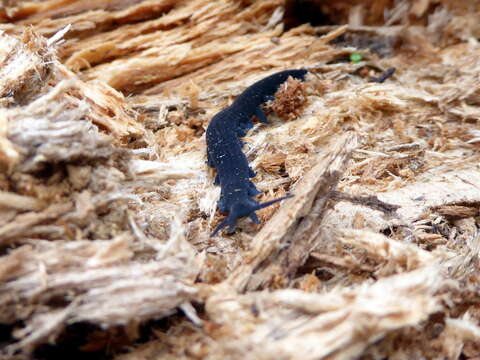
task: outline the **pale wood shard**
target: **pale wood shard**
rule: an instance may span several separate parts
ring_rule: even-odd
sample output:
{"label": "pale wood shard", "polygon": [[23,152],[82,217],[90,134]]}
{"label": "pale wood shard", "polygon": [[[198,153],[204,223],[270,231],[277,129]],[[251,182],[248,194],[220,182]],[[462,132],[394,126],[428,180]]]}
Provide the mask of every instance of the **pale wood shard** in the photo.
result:
{"label": "pale wood shard", "polygon": [[[367,220],[365,225],[376,231],[383,230],[391,226],[404,226],[409,227],[430,213],[437,213],[447,217],[451,217],[456,215],[460,218],[467,218],[475,215],[479,212],[475,209],[480,201],[480,175],[475,165],[464,168],[458,168],[454,171],[444,166],[432,170],[422,176],[413,184],[404,187],[400,189],[387,192],[378,195],[378,199],[388,204],[396,205],[397,209],[394,214],[389,214],[367,206],[350,202],[339,202],[325,214],[325,221],[331,228],[354,228],[355,214],[360,212]],[[469,203],[473,207],[466,207]],[[460,207],[456,204],[465,204]]]}
{"label": "pale wood shard", "polygon": [[[245,87],[252,82],[251,73],[258,79],[269,75],[275,71],[264,72],[262,68],[274,68],[282,64],[289,64],[290,68],[312,68],[328,59],[333,58],[341,54],[342,50],[333,49],[326,44],[343,33],[345,28],[336,29],[322,37],[318,38],[306,26],[280,35],[280,29],[267,29],[262,36],[246,35],[236,38],[233,43],[209,44],[204,44],[205,52],[215,54],[225,48],[230,49],[238,43],[242,43],[241,47],[234,51],[229,56],[221,55],[212,67],[202,67],[198,70],[192,69],[191,74],[187,74],[181,80],[177,79],[166,81],[145,91],[146,95],[152,95],[178,88],[182,82],[192,79],[195,83],[202,84],[208,80],[209,86],[216,86],[215,93],[222,91],[227,95],[233,93],[237,94],[239,87]],[[294,46],[300,40],[307,42],[305,47]],[[207,94],[201,93],[200,97],[205,97],[212,90],[208,89]],[[279,42],[275,43],[270,39],[279,37]],[[240,68],[243,76],[237,76]]]}
{"label": "pale wood shard", "polygon": [[274,276],[285,277],[291,277],[304,262],[313,248],[321,230],[322,216],[330,194],[335,188],[344,171],[351,153],[356,146],[356,138],[354,134],[346,134],[332,144],[330,153],[319,156],[317,163],[303,178],[296,186],[295,197],[289,200],[262,229],[252,241],[250,254],[246,255],[248,262],[241,265],[228,277],[227,282],[239,291],[254,290],[271,282]]}
{"label": "pale wood shard", "polygon": [[0,244],[4,245],[4,246],[23,236],[29,237],[28,236],[35,227],[35,226],[58,218],[73,208],[72,203],[65,203],[63,204],[54,204],[50,206],[43,211],[39,213],[33,211],[21,214],[14,218],[7,224],[0,228]]}
{"label": "pale wood shard", "polygon": [[[474,359],[479,357],[479,218],[480,60],[478,9],[469,1],[353,1],[107,0],[37,0],[4,2],[0,8],[0,353],[0,359],[42,359],[44,349],[81,356],[94,353],[123,360],[176,358],[201,359]],[[311,71],[304,82],[284,85],[291,88],[265,109],[278,109],[280,117],[268,112],[269,124],[257,124],[242,141],[263,202],[291,193],[296,197],[260,211],[261,226],[241,219],[236,234],[208,237],[222,217],[216,212],[219,188],[213,184],[214,172],[206,166],[204,131],[213,115],[226,106],[248,86],[270,74],[290,68],[306,68]],[[369,81],[393,66],[396,74],[381,84]],[[352,52],[362,56],[359,62],[350,60]]]}
{"label": "pale wood shard", "polygon": [[[25,2],[8,7],[4,17],[0,19],[6,21],[13,21],[28,18],[24,23],[20,22],[20,24],[37,24],[41,28],[46,28],[50,31],[44,34],[49,35],[59,30],[59,28],[50,28],[54,26],[62,26],[65,18],[75,23],[79,23],[79,30],[89,30],[104,23],[115,21],[127,21],[127,19],[141,19],[150,16],[149,12],[158,8],[158,13],[162,13],[168,6],[173,4],[173,1],[165,1],[165,4],[161,4],[157,1],[125,0],[114,1],[110,0],[98,1],[94,3],[90,3],[67,0],[58,1],[53,0],[39,3],[31,2]],[[83,26],[86,22],[91,24],[90,28]],[[94,22],[98,19],[98,23]]]}
{"label": "pale wood shard", "polygon": [[46,43],[45,39],[40,38],[27,30],[23,39],[23,43],[5,34],[0,34],[0,43],[3,50],[1,56],[0,93],[6,102],[26,105],[22,107],[1,107],[0,117],[7,139],[3,139],[2,156],[4,166],[11,170],[13,166],[20,166],[25,171],[37,170],[40,163],[57,162],[94,157],[111,157],[114,151],[108,143],[112,140],[97,131],[96,126],[120,138],[138,134],[141,130],[131,119],[121,94],[103,84],[92,85],[82,82],[55,59],[53,51]]}
{"label": "pale wood shard", "polygon": [[[292,289],[233,296],[216,295],[211,297],[207,303],[207,310],[210,315],[223,329],[221,333],[222,341],[210,358],[220,358],[227,355],[233,359],[244,357],[244,348],[249,348],[249,353],[253,358],[272,359],[284,358],[319,359],[355,359],[370,344],[379,340],[390,331],[418,323],[442,308],[439,298],[433,295],[445,284],[445,279],[438,266],[431,264],[425,268],[405,274],[388,277],[373,284],[366,283],[353,289],[334,289],[326,293],[314,294]],[[231,318],[247,322],[238,322],[232,327]]]}
{"label": "pale wood shard", "polygon": [[367,256],[372,256],[377,264],[382,264],[382,266],[377,265],[378,271],[375,276],[385,276],[406,271],[412,271],[422,267],[443,263],[455,258],[455,253],[441,248],[433,252],[423,250],[412,244],[398,242],[378,233],[362,230],[345,230],[336,234],[336,239],[347,245],[353,246],[366,252]]}
{"label": "pale wood shard", "polygon": [[[130,261],[134,255],[130,248],[131,239],[125,236],[109,241],[79,241],[70,243],[58,241],[53,243],[37,241],[34,245],[21,247],[2,259],[0,263],[2,285],[0,285],[0,300],[3,311],[1,321],[7,323],[14,319],[24,319],[28,325],[16,334],[23,340],[11,346],[10,350],[30,348],[47,337],[57,334],[69,323],[84,321],[101,324],[106,327],[133,322],[137,323],[143,319],[168,315],[178,306],[192,299],[197,290],[190,284],[198,270],[198,263],[194,259],[190,245],[185,243],[184,237],[177,235],[163,251],[163,255],[157,261],[143,264]],[[32,302],[48,304],[51,298],[66,296],[75,299],[62,311],[49,310],[47,305],[32,314],[24,311]]]}
{"label": "pale wood shard", "polygon": [[45,207],[45,204],[40,200],[32,197],[24,196],[9,192],[0,191],[0,207],[9,207],[25,211],[29,210],[33,210],[38,211]]}

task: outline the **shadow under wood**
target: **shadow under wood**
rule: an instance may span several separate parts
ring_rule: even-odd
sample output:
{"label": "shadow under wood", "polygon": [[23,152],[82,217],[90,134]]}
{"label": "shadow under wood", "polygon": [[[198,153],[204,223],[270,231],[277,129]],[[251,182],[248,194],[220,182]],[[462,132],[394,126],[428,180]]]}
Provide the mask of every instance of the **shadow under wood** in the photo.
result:
{"label": "shadow under wood", "polygon": [[349,133],[340,137],[332,146],[330,152],[319,156],[317,163],[295,186],[295,197],[287,201],[254,238],[251,245],[251,250],[244,258],[242,264],[237,267],[226,281],[230,285],[240,292],[254,290],[266,287],[276,278],[292,278],[305,261],[321,237],[321,223],[328,199],[335,189],[345,170],[351,153],[356,147],[357,142],[355,133]]}

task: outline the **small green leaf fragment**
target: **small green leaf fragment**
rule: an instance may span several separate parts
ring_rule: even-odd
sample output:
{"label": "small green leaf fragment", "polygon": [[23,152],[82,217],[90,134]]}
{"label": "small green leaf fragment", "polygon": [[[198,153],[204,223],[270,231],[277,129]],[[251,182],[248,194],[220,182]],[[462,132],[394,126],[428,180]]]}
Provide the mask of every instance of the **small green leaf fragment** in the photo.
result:
{"label": "small green leaf fragment", "polygon": [[350,56],[350,61],[353,63],[360,63],[358,62],[362,61],[362,55],[359,53],[351,53]]}

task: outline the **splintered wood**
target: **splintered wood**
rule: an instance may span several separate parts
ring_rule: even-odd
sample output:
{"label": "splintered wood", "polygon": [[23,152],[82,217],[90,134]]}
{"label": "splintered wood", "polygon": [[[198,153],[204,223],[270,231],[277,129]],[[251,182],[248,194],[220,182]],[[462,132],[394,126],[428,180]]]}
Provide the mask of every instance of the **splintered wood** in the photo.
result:
{"label": "splintered wood", "polygon": [[[480,358],[479,268],[480,140],[480,48],[478,44],[480,7],[468,0],[410,1],[369,0],[328,2],[313,0],[212,1],[203,0],[51,0],[43,1],[5,1],[0,12],[0,359],[46,359],[95,355],[120,360],[159,359],[472,359]],[[209,235],[223,218],[216,210],[220,189],[213,184],[215,172],[206,165],[205,129],[212,117],[252,83],[277,71],[296,68],[310,70],[304,82],[288,80],[272,101],[264,105],[270,124],[256,124],[243,140],[245,153],[256,175],[252,180],[262,192],[256,199],[265,202],[292,193],[294,197],[258,212],[261,226],[242,218],[235,234]],[[383,83],[370,82],[392,66],[396,73]]]}
{"label": "splintered wood", "polygon": [[[228,334],[219,345],[218,353],[236,359],[245,356],[245,349],[249,348],[249,357],[264,359],[294,358],[303,359],[353,359],[363,352],[367,346],[381,338],[389,332],[416,324],[427,319],[429,315],[441,309],[438,299],[433,296],[443,282],[441,273],[438,267],[432,266],[420,270],[380,280],[374,284],[365,284],[354,289],[335,289],[325,294],[314,294],[294,289],[279,290],[269,293],[263,292],[259,293],[253,292],[247,295],[238,295],[232,298],[231,294],[211,297],[207,303],[207,310],[212,319],[224,327],[223,332]],[[255,322],[254,328],[249,326]],[[238,320],[232,323],[230,319]]]}
{"label": "splintered wood", "polygon": [[287,278],[293,276],[299,267],[303,264],[318,240],[321,230],[321,222],[326,203],[344,171],[352,151],[356,146],[356,138],[352,133],[339,138],[337,142],[331,146],[331,151],[324,160],[322,156],[315,160],[316,164],[296,185],[295,198],[287,201],[287,205],[283,207],[275,215],[262,229],[251,242],[251,256],[247,264],[240,264],[228,279],[237,290],[242,291],[246,288],[253,290],[266,285],[273,280],[276,275]]}

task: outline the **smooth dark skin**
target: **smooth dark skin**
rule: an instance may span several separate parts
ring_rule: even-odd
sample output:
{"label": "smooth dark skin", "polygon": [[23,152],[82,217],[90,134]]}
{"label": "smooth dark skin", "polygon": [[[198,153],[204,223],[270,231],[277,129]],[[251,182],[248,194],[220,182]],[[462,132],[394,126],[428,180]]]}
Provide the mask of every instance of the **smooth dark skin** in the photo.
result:
{"label": "smooth dark skin", "polygon": [[232,105],[222,110],[213,117],[206,131],[207,151],[207,160],[210,167],[216,168],[217,172],[215,183],[221,185],[221,195],[218,204],[220,212],[228,215],[217,227],[211,236],[215,236],[222,228],[228,226],[230,232],[235,231],[235,223],[238,218],[249,216],[255,223],[259,223],[255,211],[292,196],[290,195],[261,204],[251,198],[260,193],[249,179],[256,175],[248,164],[247,158],[242,151],[242,144],[238,137],[244,137],[248,129],[253,128],[252,116],[257,116],[262,122],[267,123],[267,119],[260,106],[273,97],[279,86],[287,80],[289,76],[301,80],[306,76],[308,70],[300,69],[298,70],[287,70],[274,74],[255,83],[240,94]]}

